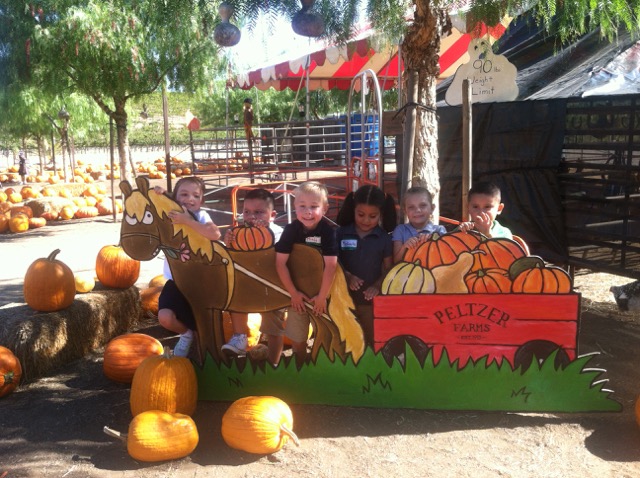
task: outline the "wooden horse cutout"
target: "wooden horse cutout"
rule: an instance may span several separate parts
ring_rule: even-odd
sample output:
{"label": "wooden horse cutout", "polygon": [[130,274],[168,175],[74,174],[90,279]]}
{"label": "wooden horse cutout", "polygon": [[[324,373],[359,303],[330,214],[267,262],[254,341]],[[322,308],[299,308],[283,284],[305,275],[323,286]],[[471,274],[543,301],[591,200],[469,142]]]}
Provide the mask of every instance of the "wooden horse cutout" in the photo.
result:
{"label": "wooden horse cutout", "polygon": [[[275,251],[273,247],[252,251],[228,250],[222,242],[209,240],[185,225],[173,224],[167,215],[170,210],[183,210],[174,200],[150,190],[147,178],[136,178],[137,190],[133,190],[127,181],[120,182],[120,187],[125,196],[121,238],[121,244],[128,255],[137,260],[151,260],[161,251],[165,254],[175,283],[191,305],[197,326],[201,364],[207,350],[217,362],[226,358],[219,351],[224,342],[221,315],[222,310],[241,312],[265,312],[290,306],[290,297],[280,281],[275,268]],[[356,363],[363,354],[365,346],[362,330],[353,313],[354,306],[348,291],[343,271],[338,266],[329,295],[328,313],[320,317],[310,316],[316,332],[311,357],[315,362],[319,349],[324,349],[332,360],[336,353],[343,361],[349,353]],[[310,246],[296,245],[290,256],[288,263],[295,286],[309,297],[315,296],[320,288],[324,263],[320,252]]]}

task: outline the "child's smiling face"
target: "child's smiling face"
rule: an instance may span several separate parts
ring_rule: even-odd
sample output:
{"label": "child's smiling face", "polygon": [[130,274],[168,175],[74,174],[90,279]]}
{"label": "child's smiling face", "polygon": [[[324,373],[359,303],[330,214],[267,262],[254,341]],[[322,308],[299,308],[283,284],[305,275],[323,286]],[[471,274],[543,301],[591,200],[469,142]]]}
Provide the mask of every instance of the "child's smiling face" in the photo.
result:
{"label": "child's smiling face", "polygon": [[434,209],[429,196],[425,193],[414,193],[406,196],[405,201],[405,211],[410,224],[417,229],[421,229],[429,223]]}
{"label": "child's smiling face", "polygon": [[315,229],[325,213],[327,209],[327,205],[321,196],[308,193],[299,193],[295,196],[294,205],[297,219],[301,222],[306,230],[310,230]]}
{"label": "child's smiling face", "polygon": [[204,202],[204,196],[202,190],[198,184],[191,182],[186,182],[188,183],[181,184],[175,195],[175,199],[178,204],[187,208],[188,211],[195,212],[201,208]]}

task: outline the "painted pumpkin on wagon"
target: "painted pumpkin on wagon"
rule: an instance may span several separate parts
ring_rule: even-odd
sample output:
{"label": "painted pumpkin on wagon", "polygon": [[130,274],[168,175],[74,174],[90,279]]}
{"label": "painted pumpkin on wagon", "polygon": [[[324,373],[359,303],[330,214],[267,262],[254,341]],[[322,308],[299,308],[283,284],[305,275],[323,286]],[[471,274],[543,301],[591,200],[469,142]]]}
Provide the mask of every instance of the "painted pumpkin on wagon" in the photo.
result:
{"label": "painted pumpkin on wagon", "polygon": [[418,261],[422,267],[429,269],[439,266],[454,263],[462,252],[468,252],[478,246],[480,242],[478,235],[474,233],[457,232],[441,235],[435,233],[427,240],[421,243],[416,247],[407,250],[403,259],[406,262],[413,262]]}
{"label": "painted pumpkin on wagon", "polygon": [[401,262],[397,264],[388,272],[383,281],[381,288],[381,294],[386,295],[419,294],[427,294],[435,292],[435,280],[433,274],[427,269],[419,265],[419,261],[417,260],[413,263],[405,262]]}
{"label": "painted pumpkin on wagon", "polygon": [[513,263],[509,270],[509,274],[513,281],[511,291],[515,293],[546,294],[561,294],[570,293],[572,284],[571,278],[565,270],[557,266],[547,265],[540,257],[534,256],[529,256],[518,260]]}

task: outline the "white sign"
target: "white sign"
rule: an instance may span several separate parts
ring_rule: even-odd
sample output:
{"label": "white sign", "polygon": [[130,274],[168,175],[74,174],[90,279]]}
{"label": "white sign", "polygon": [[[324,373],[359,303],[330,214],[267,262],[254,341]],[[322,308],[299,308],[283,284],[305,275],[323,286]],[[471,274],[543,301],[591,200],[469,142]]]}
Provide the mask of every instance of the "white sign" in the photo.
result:
{"label": "white sign", "polygon": [[462,104],[462,85],[464,79],[468,79],[471,85],[471,103],[478,103],[512,101],[517,98],[519,89],[516,83],[517,68],[509,62],[504,55],[494,55],[488,40],[477,39],[472,40],[468,48],[469,61],[458,68],[453,80],[446,93],[445,98],[446,103],[453,106]]}

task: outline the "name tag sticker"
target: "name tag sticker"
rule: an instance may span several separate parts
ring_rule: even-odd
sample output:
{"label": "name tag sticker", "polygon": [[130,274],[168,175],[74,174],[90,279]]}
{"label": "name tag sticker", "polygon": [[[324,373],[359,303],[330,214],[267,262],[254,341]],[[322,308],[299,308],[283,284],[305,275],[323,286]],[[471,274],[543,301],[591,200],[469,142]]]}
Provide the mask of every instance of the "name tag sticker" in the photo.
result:
{"label": "name tag sticker", "polygon": [[321,243],[321,237],[319,236],[311,236],[306,238],[305,242],[311,244],[320,245]]}
{"label": "name tag sticker", "polygon": [[341,249],[344,250],[356,250],[357,248],[357,239],[344,239],[342,240],[341,241]]}

